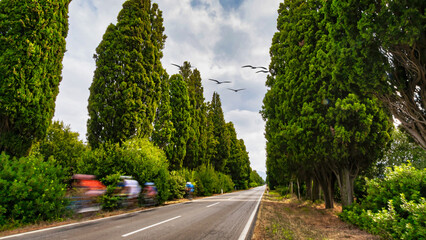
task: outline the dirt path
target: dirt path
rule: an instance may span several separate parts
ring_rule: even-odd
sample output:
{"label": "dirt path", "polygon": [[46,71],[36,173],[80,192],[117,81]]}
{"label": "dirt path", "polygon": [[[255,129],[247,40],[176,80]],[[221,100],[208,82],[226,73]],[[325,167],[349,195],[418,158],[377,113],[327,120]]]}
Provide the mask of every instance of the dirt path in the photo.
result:
{"label": "dirt path", "polygon": [[255,229],[253,235],[252,240],[275,239],[339,239],[379,240],[380,238],[360,230],[353,226],[343,222],[335,214],[341,211],[341,207],[338,206],[333,209],[325,209],[324,204],[316,204],[300,201],[295,198],[289,199],[284,199],[274,192],[269,192],[269,195],[264,195],[259,211]]}

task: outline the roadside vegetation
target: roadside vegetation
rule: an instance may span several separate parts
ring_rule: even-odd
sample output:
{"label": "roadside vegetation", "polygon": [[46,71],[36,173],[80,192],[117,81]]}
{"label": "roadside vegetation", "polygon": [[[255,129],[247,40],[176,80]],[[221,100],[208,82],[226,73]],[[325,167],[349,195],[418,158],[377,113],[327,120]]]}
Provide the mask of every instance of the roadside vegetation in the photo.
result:
{"label": "roadside vegetation", "polygon": [[337,203],[333,209],[325,209],[325,205],[323,201],[314,202],[307,200],[300,200],[295,196],[288,195],[282,196],[278,191],[269,191],[269,193],[265,193],[261,203],[255,228],[253,234],[252,240],[275,239],[301,240],[312,239],[358,239],[369,240],[380,239],[379,237],[368,233],[340,220],[337,215],[341,210],[341,206]]}
{"label": "roadside vegetation", "polygon": [[[282,2],[278,10],[277,29],[270,48],[271,62],[266,84],[268,90],[264,98],[261,114],[266,122],[265,132],[267,159],[267,186],[283,195],[295,195],[299,198],[315,202],[323,199],[326,209],[334,209],[336,203],[343,206],[342,219],[387,239],[425,239],[425,217],[426,109],[426,83],[425,32],[426,20],[425,15],[426,1],[408,1],[312,1],[291,0]],[[393,122],[398,119],[398,126]]]}
{"label": "roadside vegetation", "polygon": [[113,193],[121,176],[130,176],[141,184],[153,181],[158,189],[157,203],[184,197],[186,182],[192,182],[196,196],[204,196],[262,185],[263,181],[257,173],[251,169],[249,157],[243,140],[238,138],[233,123],[225,121],[219,94],[214,93],[211,102],[206,102],[203,93],[201,73],[188,62],[183,62],[179,73],[169,77],[161,64],[166,37],[164,33],[162,13],[157,4],[147,0],[126,0],[117,18],[117,23],[108,26],[94,56],[96,67],[88,101],[87,144],[80,140],[78,133],[71,131],[71,127],[59,121],[52,121],[56,98],[61,77],[62,61],[68,29],[67,21],[69,0],[52,1],[48,0],[25,1],[1,0],[0,5],[0,201],[0,231],[40,222],[60,221],[69,217],[74,213],[67,209],[72,175],[77,174],[95,175],[106,187],[106,193],[99,198],[102,209],[110,211],[120,208],[119,200]]}

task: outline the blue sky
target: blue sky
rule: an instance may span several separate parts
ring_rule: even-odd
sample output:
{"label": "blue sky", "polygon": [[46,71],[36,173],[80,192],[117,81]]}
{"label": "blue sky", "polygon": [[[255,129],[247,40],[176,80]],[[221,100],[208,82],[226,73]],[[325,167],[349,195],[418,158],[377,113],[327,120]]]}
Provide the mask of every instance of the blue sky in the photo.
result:
{"label": "blue sky", "polygon": [[[266,158],[264,132],[264,123],[259,113],[266,90],[265,84],[266,74],[256,74],[253,70],[240,67],[246,64],[268,66],[270,61],[269,50],[273,35],[276,30],[276,23],[279,0],[155,0],[163,12],[165,31],[167,38],[162,61],[163,66],[170,75],[178,73],[178,69],[170,64],[175,63],[180,64],[187,60],[200,71],[203,79],[204,94],[206,101],[210,101],[214,91],[219,92],[224,112],[225,120],[234,122],[238,137],[244,140],[249,154],[252,168],[258,171],[266,171],[265,162]],[[73,0],[70,4],[69,22],[70,26],[67,41],[67,51],[64,57],[63,66],[63,78],[56,104],[55,120],[59,120],[70,126],[72,130],[78,132],[82,140],[86,140],[87,104],[89,93],[89,88],[92,81],[95,64],[92,57],[109,23],[116,23],[117,16],[125,0]],[[207,80],[209,78],[232,81],[232,83],[219,85]],[[235,93],[226,88],[246,88],[246,90]]]}

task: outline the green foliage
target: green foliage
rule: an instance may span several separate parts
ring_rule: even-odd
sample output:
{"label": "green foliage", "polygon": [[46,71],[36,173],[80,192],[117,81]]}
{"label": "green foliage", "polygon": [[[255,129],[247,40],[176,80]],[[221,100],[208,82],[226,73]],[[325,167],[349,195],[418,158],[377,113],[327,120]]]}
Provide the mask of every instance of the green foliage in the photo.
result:
{"label": "green foliage", "polygon": [[250,179],[250,174],[251,170],[249,158],[248,153],[245,148],[244,142],[242,139],[238,140],[234,126],[232,122],[228,122],[230,123],[226,123],[227,130],[230,138],[230,153],[229,158],[226,163],[226,173],[230,175],[237,189],[248,189],[248,183]]}
{"label": "green foliage", "polygon": [[223,110],[222,110],[220,97],[218,93],[214,92],[213,95],[212,100],[209,106],[208,115],[209,121],[212,125],[211,126],[211,140],[209,140],[208,147],[213,149],[209,159],[209,163],[213,165],[216,171],[225,172],[226,163],[229,157],[230,151],[230,139],[229,134],[226,127],[226,123],[224,119]]}
{"label": "green foliage", "polygon": [[49,220],[56,220],[63,216],[67,202],[64,198],[66,191],[64,180],[65,173],[52,157],[45,161],[42,158],[33,156],[17,158],[13,158],[3,153],[0,156],[0,190],[1,194],[0,201],[0,230],[23,224]]}
{"label": "green foliage", "polygon": [[107,188],[106,193],[100,197],[100,202],[103,210],[108,210],[108,211],[112,210],[117,209],[121,206],[119,205],[120,197],[114,194],[118,184],[121,180],[120,176],[124,175],[120,173],[116,173],[106,176],[105,178],[101,179],[101,181]]}
{"label": "green foliage", "polygon": [[75,173],[77,162],[81,157],[84,153],[84,152],[88,150],[86,146],[82,141],[78,139],[79,135],[77,132],[72,132],[69,125],[64,125],[64,122],[54,121],[48,129],[46,138],[41,141],[34,146],[32,150],[32,154],[41,154],[47,162],[47,158],[53,157],[56,161],[59,164],[65,169],[67,170],[69,176]]}
{"label": "green foliage", "polygon": [[163,202],[169,198],[169,180],[170,176],[168,170],[168,165],[166,157],[163,151],[154,146],[151,142],[146,139],[140,139],[136,138],[126,141],[120,146],[117,144],[106,144],[102,145],[97,149],[95,149],[83,156],[81,161],[78,164],[78,169],[79,173],[92,174],[96,175],[100,179],[106,179],[107,176],[118,173],[125,175],[131,176],[142,185],[146,182],[154,182],[159,192],[158,201]]}
{"label": "green foliage", "polygon": [[373,93],[374,89],[385,83],[382,54],[374,47],[367,45],[356,26],[364,8],[368,6],[366,2],[312,1],[291,0],[280,4],[277,26],[278,32],[274,35],[270,52],[271,56],[270,72],[266,84],[270,88],[265,96],[262,114],[266,121],[267,161],[268,181],[274,185],[280,185],[295,177],[302,179],[314,173],[326,194],[326,207],[332,207],[333,201],[333,174],[337,178],[342,195],[342,204],[349,204],[352,200],[353,181],[358,172],[367,168],[378,159],[390,138],[391,123],[388,113],[383,110],[380,103]]}
{"label": "green foliage", "polygon": [[256,171],[257,170],[252,170],[250,174],[250,187],[255,187],[260,186],[265,184],[264,180],[261,177]]}
{"label": "green foliage", "polygon": [[367,196],[363,199],[361,203],[357,203],[345,209],[340,216],[344,220],[357,225],[373,233],[378,234],[388,239],[422,239],[426,237],[426,203],[425,199],[426,195],[426,169],[420,170],[414,168],[409,165],[404,164],[400,166],[395,166],[393,170],[389,168],[386,170],[384,179],[377,179],[367,180]]}
{"label": "green foliage", "polygon": [[230,176],[216,171],[211,165],[202,165],[195,171],[195,193],[200,196],[209,196],[216,193],[221,193],[221,189],[225,192],[233,190],[234,185]]}
{"label": "green foliage", "polygon": [[168,77],[162,81],[161,95],[161,99],[157,111],[155,118],[154,125],[154,130],[152,134],[152,140],[160,149],[165,150],[166,146],[169,144],[174,131],[173,124],[171,120],[172,116],[172,110],[170,104],[170,85]]}
{"label": "green foliage", "polygon": [[390,167],[403,164],[404,163],[408,163],[409,159],[412,166],[418,169],[422,169],[426,168],[426,150],[422,148],[417,144],[402,130],[398,129],[392,133],[392,138],[393,140],[389,149],[385,153],[381,161],[382,165],[386,167]]}
{"label": "green foliage", "polygon": [[374,47],[382,54],[385,60],[379,62],[387,73],[386,84],[381,85],[382,91],[377,91],[385,105],[400,122],[400,126],[404,128],[423,149],[426,149],[426,124],[424,120],[426,119],[426,96],[422,93],[426,92],[426,76],[424,73],[426,70],[426,45],[424,44],[426,40],[426,2],[421,0],[399,1],[384,0],[376,2],[368,2],[368,8],[364,8],[357,26],[361,33],[364,41]]}
{"label": "green foliage", "polygon": [[183,169],[180,171],[171,171],[170,174],[170,184],[169,182],[170,190],[170,199],[179,199],[184,197],[185,191],[185,186],[187,181],[185,180],[185,176],[182,176],[182,170],[185,170]]}
{"label": "green foliage", "polygon": [[171,136],[170,142],[167,147],[165,151],[170,164],[170,168],[178,170],[178,169],[182,168],[184,159],[186,154],[186,146],[189,136],[190,125],[192,120],[190,113],[190,108],[188,94],[186,83],[183,80],[181,75],[173,75],[170,79],[170,103],[172,114],[171,119],[174,129]]}
{"label": "green foliage", "polygon": [[161,86],[166,77],[166,72],[162,69],[160,60],[165,39],[163,31],[161,12],[156,4],[151,5],[150,0],[127,0],[118,16],[116,25],[110,24],[105,33],[102,41],[97,48],[94,56],[97,66],[92,84],[90,88],[90,93],[88,109],[89,113],[88,126],[88,140],[91,146],[96,148],[104,142],[121,143],[132,137],[150,137],[155,115],[161,95]]}
{"label": "green foliage", "polygon": [[3,0],[0,3],[0,140],[0,152],[5,152],[14,156],[24,156],[28,154],[33,143],[44,138],[48,127],[54,114],[55,100],[59,90],[59,84],[61,80],[62,62],[65,50],[65,40],[68,30],[68,6],[71,0],[55,0],[25,1]]}
{"label": "green foliage", "polygon": [[184,62],[180,72],[187,86],[190,105],[191,123],[189,130],[189,137],[186,146],[186,154],[183,163],[184,167],[191,169],[193,169],[205,162],[205,154],[207,146],[206,123],[206,104],[204,103],[204,99],[201,75],[197,69],[191,70],[191,66],[189,62]]}

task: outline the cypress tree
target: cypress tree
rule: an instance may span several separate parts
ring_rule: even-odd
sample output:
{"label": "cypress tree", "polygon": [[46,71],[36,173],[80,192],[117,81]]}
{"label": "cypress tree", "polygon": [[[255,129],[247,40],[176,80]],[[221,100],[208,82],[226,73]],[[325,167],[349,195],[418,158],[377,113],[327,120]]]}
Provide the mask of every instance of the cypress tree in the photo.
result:
{"label": "cypress tree", "polygon": [[272,157],[277,159],[268,159],[267,166],[283,165],[287,180],[294,176],[302,179],[313,170],[317,181],[321,184],[325,197],[327,209],[333,207],[334,181],[337,180],[342,198],[342,204],[347,205],[352,202],[353,182],[359,172],[365,169],[378,159],[389,138],[390,124],[388,115],[383,110],[371,91],[381,84],[382,75],[380,54],[365,43],[360,35],[356,22],[363,7],[359,2],[344,3],[337,1],[320,2],[295,0],[286,2],[279,7],[278,31],[274,37],[271,49],[271,72],[275,73],[268,80],[267,85],[271,88],[265,97],[263,115],[268,120],[266,130],[268,158]]}
{"label": "cypress tree", "polygon": [[227,160],[229,157],[230,147],[230,143],[229,134],[226,127],[223,112],[221,105],[220,97],[218,93],[214,92],[213,95],[212,100],[210,104],[209,115],[212,125],[212,131],[213,145],[208,145],[208,148],[213,148],[213,154],[211,154],[209,161],[214,167],[216,171],[225,172],[225,168]]}
{"label": "cypress tree", "polygon": [[248,154],[245,149],[244,141],[241,139],[237,139],[237,135],[234,126],[232,122],[226,123],[227,130],[229,134],[230,146],[230,152],[229,157],[226,163],[226,173],[230,175],[234,183],[238,189],[246,189],[248,186],[248,180],[249,176],[247,173],[250,166],[250,162],[248,156]]}
{"label": "cypress tree", "polygon": [[159,148],[164,150],[166,146],[170,143],[170,140],[174,130],[172,120],[171,122],[172,114],[172,110],[170,104],[170,88],[169,79],[162,80],[162,87],[161,98],[159,106],[156,115],[154,123],[154,130],[152,134],[152,140]]}
{"label": "cypress tree", "polygon": [[186,154],[186,145],[188,140],[191,121],[189,100],[187,88],[186,84],[183,80],[181,75],[176,74],[171,76],[170,81],[170,104],[172,113],[171,120],[174,128],[172,132],[170,142],[165,149],[166,154],[168,159],[170,163],[170,169],[177,170],[182,168],[184,159]]}
{"label": "cypress tree", "polygon": [[61,80],[62,61],[65,50],[65,40],[68,30],[68,6],[71,0],[57,0],[23,1],[3,0],[0,3],[0,152],[4,151],[10,155],[19,156],[27,155],[33,143],[44,138],[54,113],[56,97],[59,91],[59,84]]}
{"label": "cypress tree", "polygon": [[132,137],[147,137],[151,136],[155,114],[161,95],[161,82],[167,77],[161,65],[162,49],[164,45],[165,38],[163,31],[161,12],[156,4],[151,5],[150,0],[127,0],[118,16],[116,25],[110,24],[105,33],[102,41],[97,48],[94,57],[97,66],[92,84],[90,88],[90,93],[88,109],[89,113],[88,126],[88,140],[91,146],[96,147],[105,142],[116,142],[120,143]]}
{"label": "cypress tree", "polygon": [[206,148],[206,138],[207,134],[205,134],[205,117],[206,119],[205,111],[206,109],[204,101],[203,89],[201,81],[201,74],[197,69],[191,70],[191,64],[185,61],[180,70],[180,72],[183,78],[187,85],[190,105],[190,112],[192,121],[189,130],[189,135],[187,143],[187,148],[186,155],[184,161],[184,167],[191,169],[195,168],[203,163],[204,155]]}

